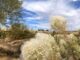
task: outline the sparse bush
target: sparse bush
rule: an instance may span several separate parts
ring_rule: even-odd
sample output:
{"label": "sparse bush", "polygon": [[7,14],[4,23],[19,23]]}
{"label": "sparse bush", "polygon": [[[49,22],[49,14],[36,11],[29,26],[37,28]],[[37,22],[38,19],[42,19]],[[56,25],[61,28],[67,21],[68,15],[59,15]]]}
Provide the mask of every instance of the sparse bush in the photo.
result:
{"label": "sparse bush", "polygon": [[8,30],[6,35],[8,35],[5,37],[8,37],[12,39],[12,40],[19,39],[27,39],[31,38],[35,36],[35,33],[33,33],[28,30],[23,30],[25,31],[21,30],[17,30],[15,31],[13,30],[9,31]]}
{"label": "sparse bush", "polygon": [[12,38],[11,39],[11,40],[20,39],[27,39],[31,38],[35,36],[35,33],[28,30],[25,25],[19,24],[14,24],[12,25],[10,30],[6,32],[6,37]]}
{"label": "sparse bush", "polygon": [[1,29],[0,34],[0,39],[3,39],[7,36],[6,35],[5,31],[2,31]]}

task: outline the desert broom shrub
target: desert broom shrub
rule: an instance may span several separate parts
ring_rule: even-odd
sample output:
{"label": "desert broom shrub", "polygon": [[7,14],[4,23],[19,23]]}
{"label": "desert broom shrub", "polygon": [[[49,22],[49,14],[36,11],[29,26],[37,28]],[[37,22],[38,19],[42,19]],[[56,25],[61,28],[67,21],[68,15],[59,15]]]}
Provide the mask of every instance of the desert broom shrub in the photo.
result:
{"label": "desert broom shrub", "polygon": [[80,58],[80,49],[79,40],[74,34],[70,34],[66,35],[66,36],[65,38],[64,34],[56,34],[53,36],[49,35],[51,34],[41,33],[36,33],[38,34],[34,37],[36,38],[31,39],[31,40],[24,43],[24,46],[23,44],[21,50],[22,54],[21,52],[22,60],[79,60]]}
{"label": "desert broom shrub", "polygon": [[69,50],[69,45],[66,41],[66,39],[64,35],[62,34],[55,34],[54,37],[56,42],[59,47],[61,56],[63,60],[68,60],[69,59],[68,55],[69,57],[69,52],[68,54]]}
{"label": "desert broom shrub", "polygon": [[78,40],[78,39],[74,34],[70,34],[69,36],[68,34],[69,41],[68,42],[71,48],[72,52],[73,55],[75,60],[80,60],[80,46]]}
{"label": "desert broom shrub", "polygon": [[80,58],[80,48],[79,41],[78,37],[77,37],[73,34],[66,35],[66,36],[65,38],[64,34],[55,34],[54,37],[56,41],[56,42],[60,49],[60,53],[63,60],[79,60]]}
{"label": "desert broom shrub", "polygon": [[21,51],[22,53],[21,54],[22,60],[61,60],[61,56],[59,52],[59,47],[57,45],[56,41],[54,40],[54,36],[53,38],[50,34],[41,33],[37,33],[36,37],[30,40],[31,41],[26,41],[22,46]]}
{"label": "desert broom shrub", "polygon": [[65,32],[66,30],[66,19],[62,16],[55,16],[51,17],[51,25],[52,29],[53,29],[58,32]]}

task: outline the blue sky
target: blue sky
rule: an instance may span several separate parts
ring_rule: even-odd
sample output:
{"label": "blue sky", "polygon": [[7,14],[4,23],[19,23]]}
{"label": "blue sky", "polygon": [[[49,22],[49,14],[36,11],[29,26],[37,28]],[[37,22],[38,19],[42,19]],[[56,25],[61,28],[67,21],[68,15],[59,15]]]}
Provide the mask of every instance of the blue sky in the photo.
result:
{"label": "blue sky", "polygon": [[57,15],[65,16],[65,17],[67,20],[67,26],[68,30],[75,30],[80,29],[80,13],[79,15],[80,11],[80,0],[24,0],[23,5],[22,3],[22,7],[26,10],[27,10],[26,15],[24,15],[25,17],[23,18],[27,21],[25,23],[27,24],[29,28],[34,29],[51,29],[50,24],[50,22],[49,17]]}

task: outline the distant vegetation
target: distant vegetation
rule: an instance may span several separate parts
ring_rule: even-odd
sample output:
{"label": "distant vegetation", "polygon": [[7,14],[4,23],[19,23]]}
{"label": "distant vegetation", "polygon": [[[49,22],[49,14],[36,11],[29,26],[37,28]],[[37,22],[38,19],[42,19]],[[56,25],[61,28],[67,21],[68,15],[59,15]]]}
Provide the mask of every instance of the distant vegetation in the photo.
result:
{"label": "distant vegetation", "polygon": [[27,29],[25,30],[11,30],[11,29],[7,31],[2,31],[1,29],[0,34],[0,39],[10,38],[8,39],[12,40],[23,39],[29,39],[35,36],[36,32],[35,31],[31,31]]}

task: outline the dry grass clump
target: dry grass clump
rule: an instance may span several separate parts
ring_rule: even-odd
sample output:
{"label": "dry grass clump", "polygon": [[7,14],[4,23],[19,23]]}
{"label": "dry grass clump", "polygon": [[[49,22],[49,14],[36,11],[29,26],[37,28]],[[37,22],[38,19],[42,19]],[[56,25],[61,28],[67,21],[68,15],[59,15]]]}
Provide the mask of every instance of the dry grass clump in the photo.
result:
{"label": "dry grass clump", "polygon": [[60,53],[63,60],[79,60],[80,58],[80,43],[79,45],[80,40],[77,38],[79,37],[77,37],[72,33],[70,34],[65,36],[62,34],[60,34],[54,35],[54,37],[60,49]]}
{"label": "dry grass clump", "polygon": [[53,38],[50,34],[38,33],[37,33],[36,37],[32,39],[29,41],[25,42],[21,49],[22,52],[21,57],[22,55],[22,60],[61,60],[61,57],[59,52],[59,48],[55,40],[54,41],[54,36]]}

